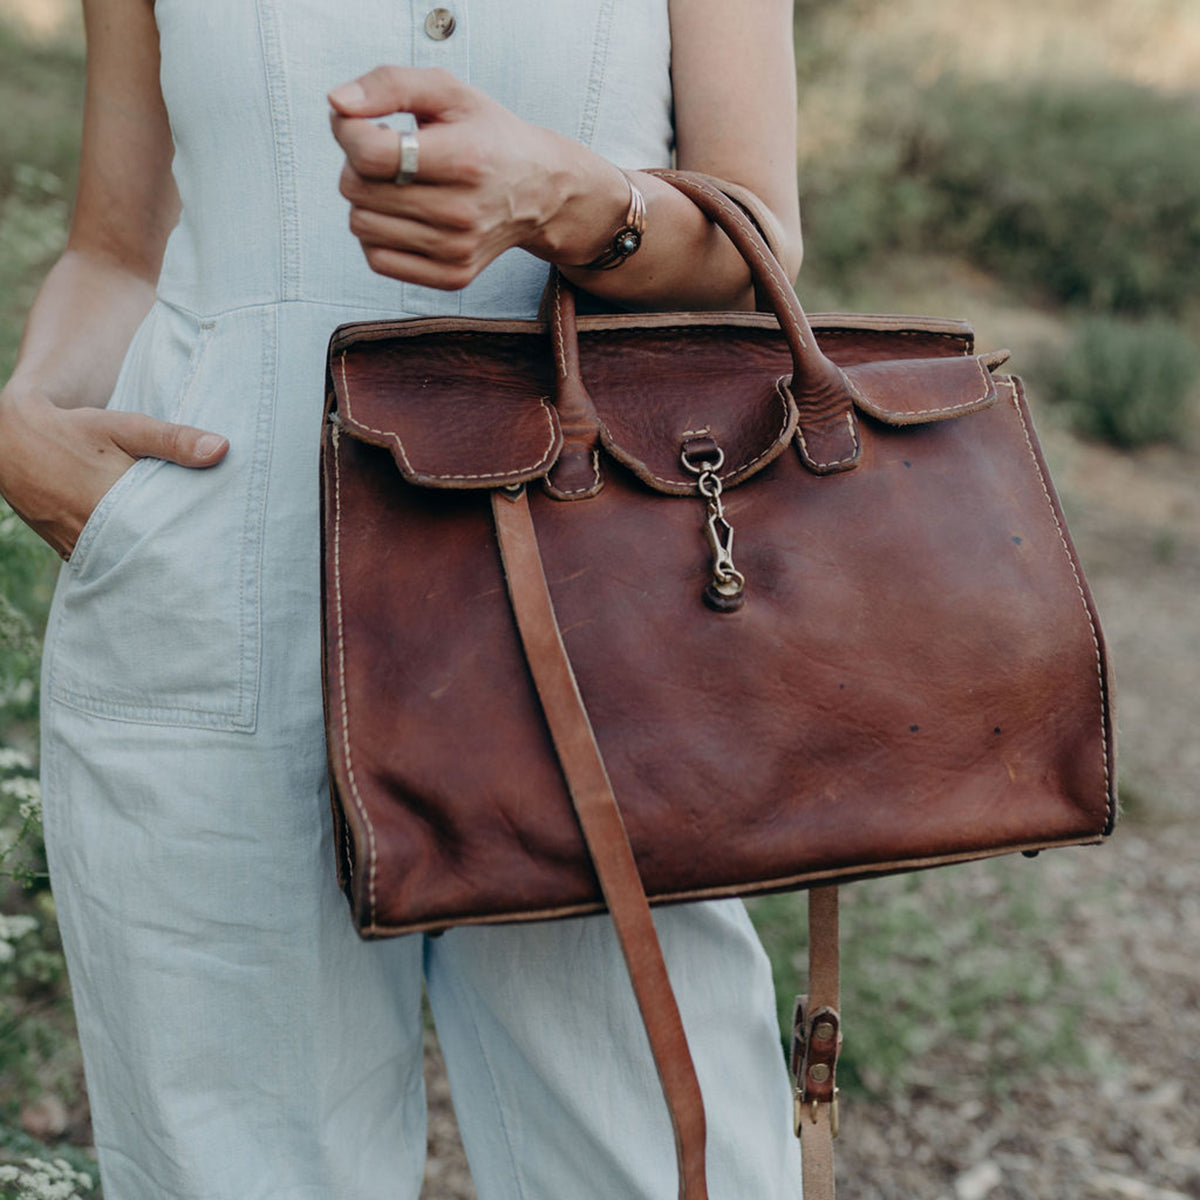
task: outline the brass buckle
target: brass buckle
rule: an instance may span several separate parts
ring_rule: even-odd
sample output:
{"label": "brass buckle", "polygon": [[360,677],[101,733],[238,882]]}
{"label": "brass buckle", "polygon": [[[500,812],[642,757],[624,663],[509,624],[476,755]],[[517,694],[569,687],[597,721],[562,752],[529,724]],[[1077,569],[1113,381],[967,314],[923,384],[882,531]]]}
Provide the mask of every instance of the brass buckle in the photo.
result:
{"label": "brass buckle", "polygon": [[[809,1107],[811,1123],[815,1125],[818,1121],[819,1108],[820,1102],[816,1099],[806,1102],[798,1088],[794,1092],[794,1134],[797,1138],[801,1137],[806,1103]],[[836,1088],[833,1100],[830,1103],[830,1129],[832,1138],[837,1138],[840,1130],[840,1116],[838,1096]]]}

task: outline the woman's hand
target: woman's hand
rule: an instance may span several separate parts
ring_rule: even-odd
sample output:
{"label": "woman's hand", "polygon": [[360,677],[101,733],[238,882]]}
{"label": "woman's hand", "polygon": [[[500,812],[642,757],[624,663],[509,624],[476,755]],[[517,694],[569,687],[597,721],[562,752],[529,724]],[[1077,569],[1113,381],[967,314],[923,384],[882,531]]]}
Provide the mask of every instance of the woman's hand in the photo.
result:
{"label": "woman's hand", "polygon": [[139,458],[154,457],[192,468],[210,467],[220,461],[228,450],[228,440],[219,435],[162,421],[143,414],[88,408],[64,409],[34,395],[17,396],[10,391],[0,391],[0,491],[16,513],[65,559],[72,552],[82,528],[101,498]]}
{"label": "woman's hand", "polygon": [[[628,186],[620,171],[569,139],[523,121],[485,94],[442,70],[383,66],[331,92],[333,133],[347,155],[339,188],[351,203],[350,229],[360,241],[369,265],[378,273],[412,283],[450,290],[462,288],[503,251],[519,246],[543,258],[565,263],[587,263],[604,248],[628,203]],[[414,182],[396,184],[399,165],[399,133],[375,123],[374,118],[398,112],[413,112],[419,127],[419,164]]]}

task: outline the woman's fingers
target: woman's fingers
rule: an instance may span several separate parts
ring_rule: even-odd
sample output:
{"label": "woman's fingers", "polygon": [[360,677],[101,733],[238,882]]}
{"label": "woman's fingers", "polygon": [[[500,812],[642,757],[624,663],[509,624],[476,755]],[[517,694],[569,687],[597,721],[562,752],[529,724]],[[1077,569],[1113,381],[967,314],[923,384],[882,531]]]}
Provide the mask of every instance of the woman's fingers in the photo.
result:
{"label": "woman's fingers", "polygon": [[383,65],[329,92],[328,99],[335,111],[344,116],[366,118],[382,116],[398,112],[410,112],[424,120],[445,120],[470,106],[476,94],[472,88],[441,68],[420,68]]}
{"label": "woman's fingers", "polygon": [[131,458],[160,458],[188,468],[206,468],[214,465],[224,457],[229,447],[228,439],[220,435],[193,427],[161,421],[143,414],[122,412],[105,412],[104,431],[114,444]]}
{"label": "woman's fingers", "polygon": [[364,179],[393,181],[400,168],[400,135],[397,131],[368,119],[350,118],[331,112],[330,117],[334,137],[345,153],[348,166]]}
{"label": "woman's fingers", "polygon": [[343,170],[339,186],[342,194],[351,203],[352,209],[361,209],[388,216],[408,219],[431,228],[454,232],[470,232],[478,227],[483,206],[479,195],[467,185],[439,185],[416,183],[398,186],[365,179],[347,165]]}
{"label": "woman's fingers", "polygon": [[369,267],[378,274],[417,285],[444,290],[458,290],[467,286],[476,276],[482,265],[463,265],[443,261],[384,245],[364,244],[363,251]]}
{"label": "woman's fingers", "polygon": [[[348,166],[360,177],[394,190],[396,176],[400,168],[400,132],[370,119],[349,118],[331,112],[330,117],[334,137],[345,152]],[[470,166],[450,126],[427,125],[415,134],[418,140],[418,167],[414,180],[426,184],[441,184],[459,182],[470,176]]]}
{"label": "woman's fingers", "polygon": [[481,249],[479,238],[471,233],[457,233],[445,228],[434,227],[423,220],[381,213],[370,208],[352,205],[349,220],[350,231],[365,246],[383,246],[440,260],[452,265],[469,265]]}
{"label": "woman's fingers", "polygon": [[[562,169],[564,153],[551,135],[520,120],[483,93],[439,69],[381,67],[330,93],[333,134],[347,155],[339,189],[351,203],[350,228],[361,241],[368,263],[377,273],[421,285],[447,289],[464,288],[491,260],[510,247],[525,244],[542,226],[568,188],[570,171]],[[377,124],[375,118],[396,111],[413,113],[418,120],[416,170],[406,160],[403,184],[396,181],[401,164],[401,133]]]}
{"label": "woman's fingers", "polygon": [[146,415],[89,408],[61,409],[39,397],[25,397],[5,405],[3,411],[6,448],[13,451],[6,459],[2,491],[13,508],[41,536],[63,556],[70,554],[80,532],[98,502],[138,458],[156,457],[190,468],[207,468],[222,460],[228,449],[228,439],[210,432],[154,419]]}

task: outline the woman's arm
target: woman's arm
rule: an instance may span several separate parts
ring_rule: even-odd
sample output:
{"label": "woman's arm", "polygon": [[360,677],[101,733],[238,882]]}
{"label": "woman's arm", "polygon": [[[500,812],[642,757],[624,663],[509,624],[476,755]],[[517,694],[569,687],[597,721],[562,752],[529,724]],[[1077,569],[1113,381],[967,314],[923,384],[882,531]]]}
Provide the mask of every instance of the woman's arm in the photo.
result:
{"label": "woman's arm", "polygon": [[[484,94],[439,71],[383,66],[331,93],[334,133],[348,155],[340,187],[351,203],[350,223],[373,270],[402,280],[450,289],[463,287],[500,253],[515,245],[561,266],[570,279],[597,296],[648,308],[739,308],[752,306],[748,269],[727,239],[677,190],[652,176],[631,172],[646,201],[646,232],[641,248],[618,268],[607,271],[581,269],[608,245],[629,207],[628,183],[617,167],[572,140],[523,122]],[[782,228],[784,267],[794,276],[800,267],[801,245],[795,174],[795,84],[789,0],[676,0],[671,5],[673,81],[679,168],[707,172],[755,191],[777,217]],[[397,111],[415,112],[419,123],[419,171],[415,182],[397,186],[398,136],[371,119]]]}
{"label": "woman's arm", "polygon": [[102,495],[138,457],[158,456],[193,467],[218,462],[228,447],[222,437],[200,446],[201,432],[136,414],[103,412],[133,332],[150,306],[167,236],[178,216],[178,201],[170,173],[172,146],[158,81],[159,50],[151,0],[85,0],[88,67],[79,185],[66,251],[49,273],[31,310],[13,375],[0,391],[0,491],[14,509],[61,554],[69,553],[83,524]]}

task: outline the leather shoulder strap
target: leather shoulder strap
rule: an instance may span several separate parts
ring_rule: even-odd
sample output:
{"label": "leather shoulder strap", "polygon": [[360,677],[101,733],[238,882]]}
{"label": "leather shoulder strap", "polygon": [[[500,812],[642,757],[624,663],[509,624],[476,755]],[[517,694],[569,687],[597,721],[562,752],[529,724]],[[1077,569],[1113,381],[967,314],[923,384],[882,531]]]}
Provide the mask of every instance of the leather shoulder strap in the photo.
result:
{"label": "leather shoulder strap", "polygon": [[[512,608],[529,667],[575,810],[618,936],[672,1121],[679,1167],[680,1200],[708,1200],[705,1166],[706,1123],[700,1088],[644,890],[621,815],[560,632],[543,568],[527,496],[524,488],[492,492],[493,515]],[[792,1064],[796,1085],[796,1132],[802,1141],[804,1195],[807,1200],[834,1200],[832,1136],[836,1133],[836,1059],[839,1048],[837,888],[827,886],[810,892],[810,996],[799,1002],[793,1043]]]}
{"label": "leather shoulder strap", "polygon": [[492,492],[492,507],[511,603],[528,662],[566,782],[621,945],[672,1120],[680,1175],[680,1200],[708,1200],[705,1167],[706,1128],[702,1098],[679,1012],[626,831],[561,636],[545,577],[525,490]]}

